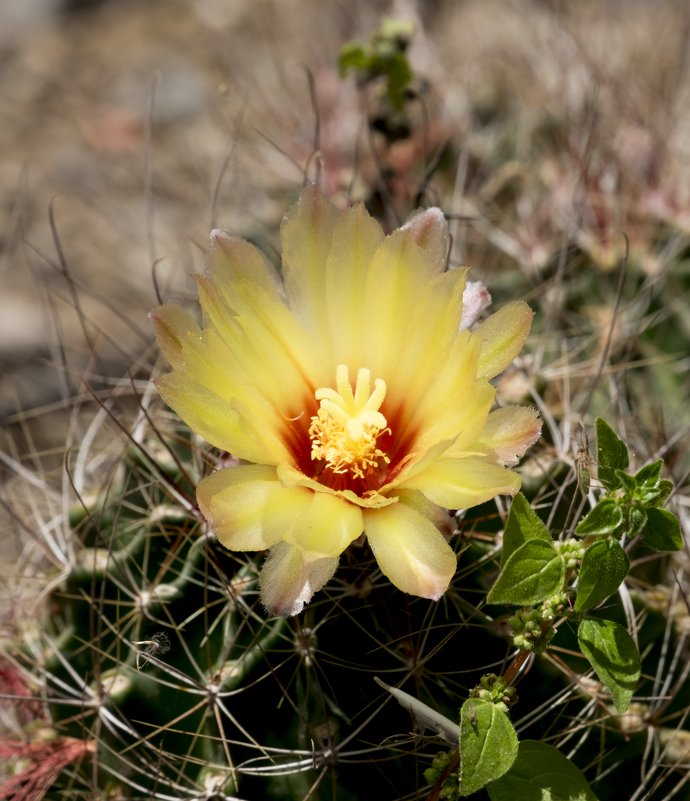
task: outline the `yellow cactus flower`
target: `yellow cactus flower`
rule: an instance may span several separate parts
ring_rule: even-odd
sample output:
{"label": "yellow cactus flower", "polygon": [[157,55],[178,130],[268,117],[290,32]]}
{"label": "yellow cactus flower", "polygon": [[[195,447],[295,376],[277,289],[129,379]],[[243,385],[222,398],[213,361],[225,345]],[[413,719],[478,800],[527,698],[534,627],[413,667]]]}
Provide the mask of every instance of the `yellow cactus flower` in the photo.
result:
{"label": "yellow cactus flower", "polygon": [[490,380],[513,361],[530,331],[532,312],[524,302],[511,302],[470,331],[467,307],[463,318],[464,270],[446,269],[449,238],[445,219],[438,209],[423,210],[388,237],[360,204],[340,213],[315,187],[309,187],[286,216],[281,229],[283,263],[281,276],[255,246],[216,229],[211,235],[208,273],[197,280],[204,327],[176,305],[163,305],[151,313],[158,341],[173,370],[157,382],[162,399],[198,434],[243,462],[205,477],[196,489],[199,508],[222,544],[233,551],[270,551],[260,574],[262,600],[270,613],[295,615],[333,575],[341,553],[364,532],[381,570],[400,591],[439,600],[456,570],[456,557],[447,539],[453,528],[448,509],[465,508],[519,489],[519,475],[509,469],[540,434],[540,422],[533,408],[511,407],[492,410],[495,392]]}

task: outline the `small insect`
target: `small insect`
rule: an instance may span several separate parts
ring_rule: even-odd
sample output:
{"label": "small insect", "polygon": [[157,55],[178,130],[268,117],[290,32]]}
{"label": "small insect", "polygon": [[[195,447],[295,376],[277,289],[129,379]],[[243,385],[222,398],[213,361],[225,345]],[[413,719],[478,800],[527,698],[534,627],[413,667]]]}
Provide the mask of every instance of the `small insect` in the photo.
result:
{"label": "small insect", "polygon": [[162,656],[170,650],[170,641],[167,635],[163,632],[155,632],[149,640],[133,641],[132,644],[136,646],[144,646],[144,648],[137,651],[136,662],[138,672],[143,669],[153,656]]}
{"label": "small insect", "polygon": [[591,456],[589,449],[589,443],[587,431],[580,420],[580,430],[575,458],[575,464],[577,472],[577,478],[578,486],[583,496],[587,496],[590,486],[590,480]]}
{"label": "small insect", "polygon": [[469,720],[472,727],[476,732],[477,726],[477,719],[476,714],[473,709],[469,714]]}

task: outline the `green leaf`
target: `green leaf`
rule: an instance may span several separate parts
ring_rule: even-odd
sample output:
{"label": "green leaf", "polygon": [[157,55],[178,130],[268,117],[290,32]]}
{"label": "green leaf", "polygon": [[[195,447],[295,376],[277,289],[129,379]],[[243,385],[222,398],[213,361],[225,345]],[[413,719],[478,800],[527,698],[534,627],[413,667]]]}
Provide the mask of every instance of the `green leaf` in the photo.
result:
{"label": "green leaf", "polygon": [[501,560],[501,567],[504,567],[508,559],[514,552],[519,547],[527,541],[533,539],[539,539],[551,543],[552,538],[547,528],[531,507],[524,495],[518,492],[513,500],[503,536],[503,544]]}
{"label": "green leaf", "polygon": [[623,513],[617,501],[609,498],[603,498],[578,524],[574,532],[579,536],[594,536],[611,534],[618,529],[623,522]]}
{"label": "green leaf", "polygon": [[345,76],[350,70],[361,71],[369,70],[370,64],[370,58],[365,51],[362,45],[357,42],[351,42],[344,45],[340,50],[338,64],[341,77]]}
{"label": "green leaf", "polygon": [[565,571],[565,562],[552,543],[533,538],[524,543],[512,553],[487,596],[487,603],[527,606],[539,603],[562,589]]}
{"label": "green leaf", "polygon": [[617,468],[614,472],[617,483],[617,486],[630,493],[635,493],[638,489],[637,481],[634,476],[630,475],[624,471]]}
{"label": "green leaf", "polygon": [[637,472],[634,477],[638,485],[639,486],[646,485],[649,487],[656,487],[659,483],[663,466],[663,460],[661,459],[656,460],[656,461],[646,465]]}
{"label": "green leaf", "polygon": [[597,417],[596,424],[598,471],[599,480],[609,489],[619,486],[619,480],[615,473],[616,470],[625,470],[628,466],[629,460],[627,447],[605,420]]}
{"label": "green leaf", "polygon": [[469,699],[463,704],[460,714],[460,734],[459,745],[461,757],[460,774],[460,797],[470,795],[501,776],[509,770],[518,753],[518,738],[514,728],[506,713],[490,701],[478,699]]}
{"label": "green leaf", "polygon": [[617,540],[608,538],[596,542],[587,548],[584,554],[579,574],[577,594],[574,608],[576,612],[583,612],[596,606],[616,591],[629,572],[629,561],[624,550]]}
{"label": "green leaf", "polygon": [[585,618],[580,624],[578,630],[578,639],[581,650],[592,666],[600,679],[611,694],[616,710],[622,714],[629,706],[631,698],[640,676],[640,657],[636,646],[627,630],[621,625],[612,621],[594,618]]}
{"label": "green leaf", "polygon": [[662,479],[659,482],[655,490],[654,496],[647,501],[648,506],[660,507],[664,504],[673,489],[673,482],[668,480]]}
{"label": "green leaf", "polygon": [[488,786],[487,790],[491,801],[598,801],[581,771],[575,765],[552,746],[538,741],[525,740],[520,743],[517,757],[510,770],[502,777]]}
{"label": "green leaf", "polygon": [[647,525],[648,517],[648,510],[642,508],[634,507],[630,509],[628,519],[628,534],[631,538],[641,533]]}
{"label": "green leaf", "polygon": [[646,510],[646,522],[640,532],[643,542],[649,547],[657,551],[673,551],[680,550],[683,546],[683,538],[681,533],[679,519],[670,511],[651,507]]}
{"label": "green leaf", "polygon": [[404,53],[396,52],[387,57],[381,66],[380,73],[386,75],[387,79],[387,87],[386,92],[389,100],[396,109],[402,110],[406,97],[406,91],[412,80],[413,74],[406,57]]}

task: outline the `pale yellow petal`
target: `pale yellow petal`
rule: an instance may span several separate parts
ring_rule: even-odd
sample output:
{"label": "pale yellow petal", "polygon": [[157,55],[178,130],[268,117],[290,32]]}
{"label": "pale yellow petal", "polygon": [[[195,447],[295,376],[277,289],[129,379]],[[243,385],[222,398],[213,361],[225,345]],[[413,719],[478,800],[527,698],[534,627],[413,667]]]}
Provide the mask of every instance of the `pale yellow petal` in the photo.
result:
{"label": "pale yellow petal", "polygon": [[283,220],[281,228],[281,238],[283,262],[283,279],[290,307],[312,336],[326,337],[330,333],[326,302],[326,264],[332,241],[334,227],[339,215],[338,210],[324,196],[315,185],[305,189]]}
{"label": "pale yellow petal", "polygon": [[397,345],[392,345],[394,356],[388,355],[391,391],[405,400],[406,405],[413,409],[424,403],[424,399],[429,389],[436,381],[440,372],[446,369],[454,347],[462,311],[462,300],[466,270],[455,270],[445,273],[431,276],[410,301],[410,307],[397,323]]}
{"label": "pale yellow petal", "polygon": [[467,450],[466,444],[476,438],[477,434],[483,427],[494,401],[495,389],[486,379],[477,380],[476,376],[479,348],[479,342],[471,337],[470,332],[462,331],[455,338],[451,348],[442,366],[434,365],[433,374],[425,376],[424,391],[416,402],[410,406],[406,417],[410,430],[416,431],[415,448],[423,452],[435,446],[437,442],[447,442],[448,446],[463,452]]}
{"label": "pale yellow petal", "polygon": [[432,522],[413,508],[402,502],[385,508],[365,512],[365,527],[368,540],[381,570],[394,585],[404,592],[437,601],[446,590],[456,570],[456,556],[444,537]]}
{"label": "pale yellow petal", "polygon": [[429,282],[436,274],[431,262],[415,242],[410,232],[399,229],[385,239],[374,254],[367,276],[363,307],[354,323],[362,326],[368,343],[368,367],[377,374],[395,359],[400,357],[400,344],[410,331],[410,324],[419,300],[425,292]]}
{"label": "pale yellow petal", "polygon": [[220,229],[214,229],[210,235],[208,262],[210,276],[217,285],[231,286],[241,281],[248,281],[268,294],[280,298],[283,294],[283,286],[277,271],[260,250],[250,243]]}
{"label": "pale yellow petal", "polygon": [[456,523],[454,518],[447,509],[440,507],[432,502],[419,491],[400,489],[396,489],[396,495],[400,503],[413,509],[431,522],[446,538],[450,538],[456,528]]}
{"label": "pale yellow petal", "polygon": [[197,488],[197,499],[200,509],[223,546],[232,550],[265,550],[281,540],[284,532],[309,505],[308,491],[299,489],[293,490],[285,489],[277,479],[275,468],[259,465],[241,465],[236,467],[219,470],[201,481]]}
{"label": "pale yellow petal", "polygon": [[478,368],[478,376],[492,378],[497,375],[510,365],[522,348],[531,328],[533,313],[527,304],[522,301],[517,301],[508,304],[492,315],[477,328],[473,334],[481,343],[481,349]]}
{"label": "pale yellow petal", "polygon": [[171,304],[166,304],[158,307],[149,314],[159,346],[164,355],[173,368],[181,367],[184,362],[182,350],[184,340],[190,337],[197,337],[201,334],[199,327],[191,316],[178,306]]}
{"label": "pale yellow petal", "polygon": [[274,464],[285,458],[285,446],[270,428],[248,428],[237,410],[227,401],[208,388],[191,380],[184,372],[175,372],[163,376],[155,383],[162,398],[194,432],[206,439],[211,445],[231,453],[240,459],[267,464]]}
{"label": "pale yellow petal", "polygon": [[301,488],[293,488],[291,492],[301,491],[311,494],[309,506],[303,510],[298,520],[292,525],[286,528],[283,539],[315,557],[334,557],[343,552],[348,545],[362,533],[364,527],[363,522],[362,509],[358,506],[350,503],[340,496],[327,492],[314,492]]}
{"label": "pale yellow petal", "polygon": [[308,335],[289,309],[275,296],[248,282],[217,286],[210,278],[198,278],[197,282],[206,324],[214,329],[225,343],[243,372],[243,380],[255,387],[267,398],[278,403],[288,414],[300,407],[305,393],[311,395],[327,373],[319,355],[318,342]]}
{"label": "pale yellow petal", "polygon": [[530,446],[539,438],[541,431],[541,420],[536,409],[522,406],[514,406],[494,410],[489,416],[481,434],[476,442],[477,450],[490,454],[497,463],[504,465],[515,465]]}
{"label": "pale yellow petal", "polygon": [[351,365],[354,371],[365,364],[368,342],[365,329],[361,322],[365,296],[367,275],[373,256],[383,239],[383,233],[380,227],[366,211],[362,204],[357,204],[341,215],[334,225],[331,245],[326,264],[325,298],[327,302],[332,349],[329,355],[331,364],[336,365],[343,363]]}
{"label": "pale yellow petal", "polygon": [[451,509],[467,508],[482,503],[500,494],[514,495],[520,488],[520,478],[518,474],[494,464],[481,457],[469,456],[464,458],[448,459],[440,459],[432,463],[424,470],[402,482],[401,487],[420,491],[430,500],[439,506]]}
{"label": "pale yellow petal", "polygon": [[373,376],[383,378],[389,388],[387,403],[395,408],[402,405],[414,410],[436,376],[444,367],[460,323],[465,272],[460,271],[438,274],[428,256],[416,245],[408,231],[398,231],[386,239],[375,255],[368,275],[364,306],[358,320],[353,320],[351,325],[358,325],[363,333],[365,345],[365,366],[371,370]]}
{"label": "pale yellow petal", "polygon": [[283,542],[278,544],[272,548],[260,574],[261,599],[269,613],[278,616],[298,615],[306,603],[310,601],[314,592],[318,591],[333,575],[337,567],[339,557],[312,558],[306,555],[298,548]]}

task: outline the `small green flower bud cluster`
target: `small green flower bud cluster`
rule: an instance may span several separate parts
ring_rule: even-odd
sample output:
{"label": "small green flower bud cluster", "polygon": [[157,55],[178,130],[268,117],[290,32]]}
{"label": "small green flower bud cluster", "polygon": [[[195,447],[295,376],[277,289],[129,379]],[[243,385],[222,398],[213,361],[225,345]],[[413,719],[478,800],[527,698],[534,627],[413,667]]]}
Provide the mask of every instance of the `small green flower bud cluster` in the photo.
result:
{"label": "small green flower bud cluster", "polygon": [[562,615],[566,610],[568,606],[568,596],[566,592],[559,592],[547,599],[537,608],[540,613],[542,621],[549,622]]}
{"label": "small green flower bud cluster", "polygon": [[480,680],[480,684],[472,689],[469,694],[469,697],[491,702],[501,709],[503,712],[507,712],[509,707],[517,700],[516,691],[514,687],[507,685],[502,676],[498,676],[493,673],[489,673],[482,676]]}
{"label": "small green flower bud cluster", "polygon": [[554,543],[565,563],[566,570],[571,570],[577,567],[578,563],[581,561],[585,551],[585,547],[581,541],[572,538],[563,541]]}
{"label": "small green flower bud cluster", "polygon": [[[447,769],[451,759],[452,752],[439,752],[434,758],[431,766],[424,771],[424,777],[429,785],[435,785],[440,779]],[[456,769],[445,776],[438,798],[447,801],[458,801],[459,797],[459,764]]]}
{"label": "small green flower bud cluster", "polygon": [[540,654],[545,650],[555,633],[553,627],[545,624],[549,619],[544,619],[541,607],[534,609],[526,608],[519,611],[508,620],[508,624],[513,630],[513,644],[522,651],[528,651]]}

